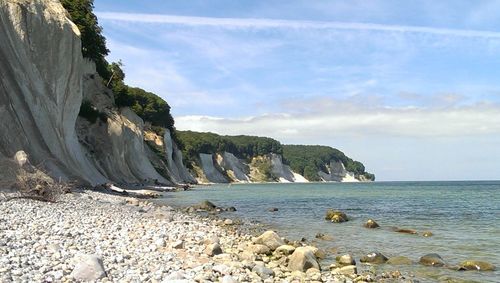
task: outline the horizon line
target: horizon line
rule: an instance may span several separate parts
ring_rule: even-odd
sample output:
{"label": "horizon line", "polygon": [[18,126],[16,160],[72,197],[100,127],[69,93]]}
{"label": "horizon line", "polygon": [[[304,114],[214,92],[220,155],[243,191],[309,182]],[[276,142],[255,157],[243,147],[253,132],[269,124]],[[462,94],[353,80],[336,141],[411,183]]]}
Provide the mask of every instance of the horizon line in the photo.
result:
{"label": "horizon line", "polygon": [[343,30],[368,31],[394,32],[403,33],[416,33],[438,35],[462,37],[487,38],[496,38],[500,39],[500,32],[477,30],[428,27],[422,26],[392,25],[371,23],[355,22],[320,21],[290,20],[259,18],[228,18],[214,17],[184,16],[164,14],[129,13],[111,12],[96,12],[98,19],[111,20],[126,22],[157,24],[168,24],[192,26],[203,26],[224,28],[231,29],[246,29],[250,28],[261,29],[275,28],[296,29],[320,29]]}

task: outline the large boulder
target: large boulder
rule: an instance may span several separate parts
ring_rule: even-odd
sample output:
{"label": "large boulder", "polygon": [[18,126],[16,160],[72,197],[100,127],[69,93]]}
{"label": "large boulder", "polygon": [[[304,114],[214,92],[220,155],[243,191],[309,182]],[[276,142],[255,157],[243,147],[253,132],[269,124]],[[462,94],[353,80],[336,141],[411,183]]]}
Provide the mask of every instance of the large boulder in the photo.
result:
{"label": "large boulder", "polygon": [[326,220],[336,223],[339,223],[348,221],[348,217],[347,216],[344,212],[337,210],[330,209],[326,212],[325,219]]}
{"label": "large boulder", "polygon": [[421,257],[419,261],[422,265],[438,267],[444,266],[445,264],[444,260],[441,257],[441,256],[435,253],[430,253],[432,254],[428,254]]}
{"label": "large boulder", "polygon": [[465,261],[460,263],[458,270],[462,271],[464,270],[468,270],[487,271],[493,271],[497,268],[494,265],[488,262],[482,261],[468,260],[470,261]]}
{"label": "large boulder", "polygon": [[292,271],[299,271],[304,272],[308,270],[309,268],[313,268],[320,269],[319,263],[318,263],[314,254],[314,250],[310,247],[300,247],[295,249],[295,250],[289,259],[288,268]]}
{"label": "large boulder", "polygon": [[388,258],[379,252],[372,252],[360,258],[360,262],[364,263],[377,264],[382,264],[386,262],[387,262]]}
{"label": "large boulder", "polygon": [[81,255],[76,257],[75,262],[76,262],[75,267],[71,273],[71,277],[78,281],[82,281],[86,282],[91,281],[95,281],[102,278],[106,276],[106,273],[104,269],[103,263],[101,259],[95,255]]}
{"label": "large boulder", "polygon": [[261,244],[267,246],[272,251],[283,245],[285,245],[285,242],[280,238],[278,234],[273,231],[266,231],[261,235],[253,240],[254,245],[255,244]]}

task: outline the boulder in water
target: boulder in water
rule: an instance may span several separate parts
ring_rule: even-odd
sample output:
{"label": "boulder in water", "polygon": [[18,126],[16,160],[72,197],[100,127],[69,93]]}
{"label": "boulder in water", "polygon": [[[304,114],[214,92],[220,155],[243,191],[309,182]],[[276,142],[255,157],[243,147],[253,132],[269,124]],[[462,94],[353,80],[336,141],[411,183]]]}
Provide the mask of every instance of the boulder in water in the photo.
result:
{"label": "boulder in water", "polygon": [[425,237],[429,237],[433,236],[433,233],[430,231],[424,231],[423,233],[422,231],[422,236]]}
{"label": "boulder in water", "polygon": [[417,234],[417,231],[416,231],[412,229],[397,228],[393,231],[400,233],[407,234]]}
{"label": "boulder in water", "polygon": [[394,256],[396,257],[392,257],[385,263],[392,265],[410,265],[414,263],[410,258],[403,256]]}
{"label": "boulder in water", "polygon": [[348,221],[348,217],[347,216],[344,212],[337,210],[330,209],[326,212],[325,219],[335,223],[339,223]]}
{"label": "boulder in water", "polygon": [[419,261],[422,265],[438,267],[441,267],[445,265],[445,263],[441,256],[435,253],[430,253],[432,254],[428,254],[421,257]]}
{"label": "boulder in water", "polygon": [[200,203],[192,206],[193,208],[198,210],[213,211],[217,209],[217,206],[211,202],[207,200],[205,200]]}
{"label": "boulder in water", "polygon": [[332,241],[334,238],[330,235],[322,233],[317,233],[315,236],[315,238],[326,241]]}
{"label": "boulder in water", "polygon": [[365,222],[364,227],[369,228],[376,228],[380,227],[376,221],[372,219],[368,219],[366,223]]}
{"label": "boulder in water", "polygon": [[361,257],[360,262],[364,263],[377,264],[382,264],[386,262],[387,262],[388,258],[379,252],[373,252]]}
{"label": "boulder in water", "polygon": [[467,270],[487,271],[493,271],[496,269],[494,265],[488,262],[483,261],[469,260],[470,261],[465,261],[460,263],[458,270],[462,271]]}

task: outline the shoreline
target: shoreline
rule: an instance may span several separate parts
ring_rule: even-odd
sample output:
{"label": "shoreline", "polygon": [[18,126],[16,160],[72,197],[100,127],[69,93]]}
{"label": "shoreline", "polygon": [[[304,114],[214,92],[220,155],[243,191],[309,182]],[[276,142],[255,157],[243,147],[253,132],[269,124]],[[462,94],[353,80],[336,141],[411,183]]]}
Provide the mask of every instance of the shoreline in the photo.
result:
{"label": "shoreline", "polygon": [[[168,206],[154,204],[148,200],[120,196],[87,190],[64,194],[56,204],[24,199],[0,201],[0,267],[0,281],[73,282],[79,276],[86,276],[98,282],[136,281],[161,282],[298,282],[305,280],[312,282],[378,281],[381,277],[402,280],[400,273],[378,275],[368,272],[358,275],[356,270],[341,271],[337,268],[333,273],[328,266],[321,266],[321,271],[314,268],[302,272],[290,270],[287,265],[290,256],[267,252],[262,254],[255,250],[254,225],[245,223],[244,227],[228,224],[221,226],[221,219],[186,213]],[[101,266],[102,272],[83,270],[81,265],[92,261],[95,256],[93,263]],[[212,255],[218,244],[221,250],[220,254]],[[341,272],[347,274],[333,274]]]}

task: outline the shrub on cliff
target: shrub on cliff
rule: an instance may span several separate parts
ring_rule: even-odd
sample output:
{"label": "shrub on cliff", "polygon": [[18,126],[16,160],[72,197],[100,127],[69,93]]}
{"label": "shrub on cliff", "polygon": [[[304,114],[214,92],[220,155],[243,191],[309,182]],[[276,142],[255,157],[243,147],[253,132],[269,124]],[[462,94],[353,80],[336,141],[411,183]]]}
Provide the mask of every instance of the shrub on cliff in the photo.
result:
{"label": "shrub on cliff", "polygon": [[106,122],[108,116],[104,113],[99,111],[94,107],[90,101],[86,100],[84,100],[80,108],[79,115],[80,116],[88,120],[89,122],[94,123],[99,119],[103,122]]}

